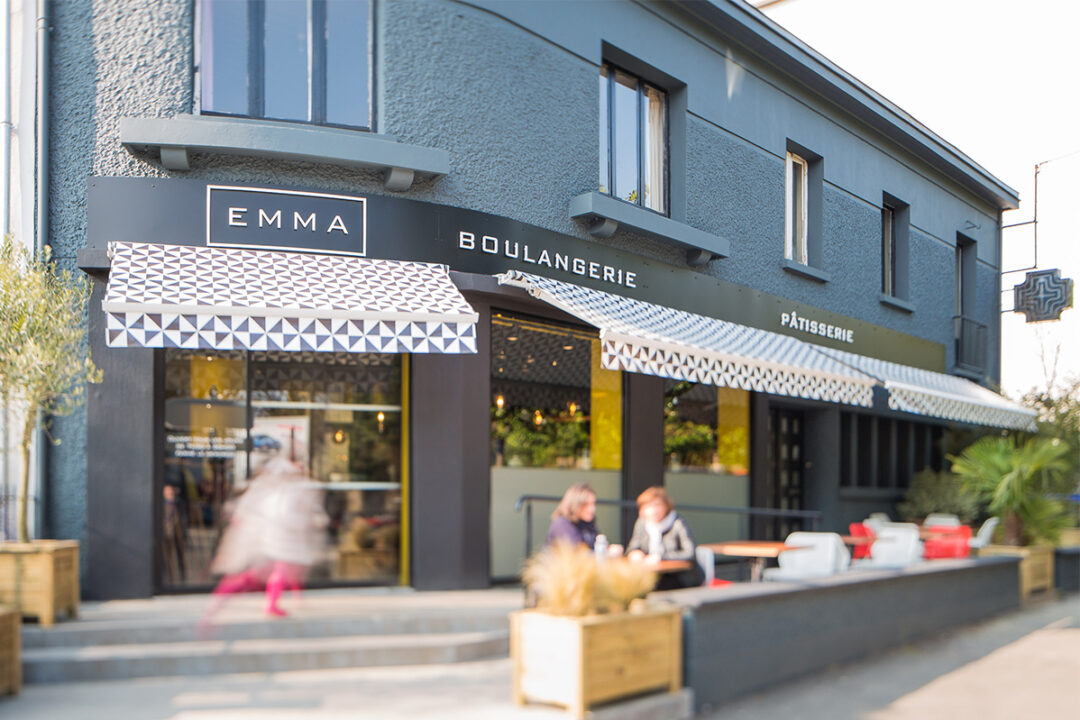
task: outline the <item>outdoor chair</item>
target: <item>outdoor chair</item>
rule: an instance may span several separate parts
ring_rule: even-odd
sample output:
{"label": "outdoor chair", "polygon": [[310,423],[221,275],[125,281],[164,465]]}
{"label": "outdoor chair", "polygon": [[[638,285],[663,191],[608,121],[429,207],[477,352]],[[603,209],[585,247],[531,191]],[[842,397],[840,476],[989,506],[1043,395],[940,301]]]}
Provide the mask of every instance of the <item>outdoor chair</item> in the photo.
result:
{"label": "outdoor chair", "polygon": [[999,522],[999,518],[995,516],[986,519],[974,537],[969,538],[968,543],[970,548],[975,549],[984,547],[992,541],[994,532]]}
{"label": "outdoor chair", "polygon": [[[866,537],[873,538],[877,536],[864,521],[863,523],[849,523],[849,534],[854,537]],[[852,561],[867,559],[870,557],[870,550],[872,543],[854,545],[851,557]]]}
{"label": "outdoor chair", "polygon": [[957,527],[961,525],[959,517],[953,514],[943,513],[931,513],[924,519],[923,526],[928,528],[933,526],[940,527]]}
{"label": "outdoor chair", "polygon": [[695,548],[696,562],[700,565],[704,572],[704,580],[702,584],[705,588],[712,586],[715,575],[715,554],[713,550],[706,547],[698,546]]}
{"label": "outdoor chair", "polygon": [[778,557],[779,568],[765,569],[763,579],[775,581],[798,580],[826,577],[846,569],[850,563],[850,556],[839,534],[827,532],[793,532],[786,537],[785,544],[793,546],[802,546],[801,549],[782,552]]}
{"label": "outdoor chair", "polygon": [[871,547],[871,555],[869,561],[863,561],[860,566],[866,568],[904,568],[921,560],[923,555],[923,547],[920,541],[918,526],[912,523],[887,523],[877,533],[877,539]]}
{"label": "outdoor chair", "polygon": [[862,524],[866,526],[872,533],[877,534],[881,527],[890,522],[888,516],[883,513],[873,513],[864,519]]}
{"label": "outdoor chair", "polygon": [[931,526],[926,529],[933,535],[926,539],[924,545],[924,559],[952,558],[961,558],[969,556],[969,542],[971,538],[971,527],[964,525],[958,526]]}

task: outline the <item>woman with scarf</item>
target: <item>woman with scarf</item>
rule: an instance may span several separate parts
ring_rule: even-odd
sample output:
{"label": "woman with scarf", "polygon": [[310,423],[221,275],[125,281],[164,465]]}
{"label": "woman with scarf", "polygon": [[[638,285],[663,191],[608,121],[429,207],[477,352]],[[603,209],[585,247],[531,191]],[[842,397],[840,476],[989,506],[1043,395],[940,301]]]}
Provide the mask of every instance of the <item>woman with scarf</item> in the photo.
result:
{"label": "woman with scarf", "polygon": [[701,585],[704,579],[704,572],[697,562],[695,541],[686,521],[675,512],[671,499],[662,487],[650,487],[640,494],[637,500],[639,513],[628,548],[628,556],[631,561],[657,562],[663,560],[677,560],[690,562],[691,566],[688,570],[676,573],[667,573],[660,576],[656,590],[667,590]]}

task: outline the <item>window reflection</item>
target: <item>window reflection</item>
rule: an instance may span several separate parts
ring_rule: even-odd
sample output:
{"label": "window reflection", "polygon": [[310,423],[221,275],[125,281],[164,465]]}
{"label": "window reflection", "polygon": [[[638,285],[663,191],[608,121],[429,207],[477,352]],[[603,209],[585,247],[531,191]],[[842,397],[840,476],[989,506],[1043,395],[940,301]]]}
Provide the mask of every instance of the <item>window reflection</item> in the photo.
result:
{"label": "window reflection", "polygon": [[169,349],[166,353],[166,438],[162,520],[164,584],[170,587],[208,586],[211,582],[210,561],[227,521],[228,501],[244,490],[248,479],[268,458],[279,454],[306,467],[311,477],[325,487],[330,552],[308,575],[312,582],[352,581],[397,583],[400,570],[401,449],[401,356],[318,353],[200,353]]}
{"label": "window reflection", "polygon": [[[665,483],[670,495],[678,504],[744,507],[749,506],[749,404],[750,392],[670,379],[665,381],[664,425]],[[740,525],[736,515],[687,510],[681,511],[692,525],[698,542],[715,542],[745,537],[749,529]]]}
{"label": "window reflection", "polygon": [[[568,486],[582,481],[591,484],[600,499],[621,499],[622,433],[622,373],[601,368],[600,342],[595,332],[520,316],[494,313],[491,325],[491,572],[496,579],[517,575],[523,558],[525,529],[522,515],[513,512],[514,502],[523,494],[561,496]],[[620,536],[618,512],[601,506],[596,517],[599,528],[611,537]],[[535,522],[532,548],[540,548],[548,523]],[[539,503],[535,509],[536,517],[546,517],[555,505]]]}

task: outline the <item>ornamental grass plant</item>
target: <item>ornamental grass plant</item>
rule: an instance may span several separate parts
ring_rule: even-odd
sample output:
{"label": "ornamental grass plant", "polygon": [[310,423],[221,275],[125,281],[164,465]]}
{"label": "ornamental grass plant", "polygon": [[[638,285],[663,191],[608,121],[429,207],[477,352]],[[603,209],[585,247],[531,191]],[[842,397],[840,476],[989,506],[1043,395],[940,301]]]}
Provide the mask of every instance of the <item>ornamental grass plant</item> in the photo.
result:
{"label": "ornamental grass plant", "polygon": [[617,558],[598,558],[587,547],[566,543],[558,543],[532,556],[526,563],[522,575],[524,583],[537,594],[539,609],[554,615],[577,616],[626,611],[633,600],[643,596],[655,587],[656,573],[646,565]]}

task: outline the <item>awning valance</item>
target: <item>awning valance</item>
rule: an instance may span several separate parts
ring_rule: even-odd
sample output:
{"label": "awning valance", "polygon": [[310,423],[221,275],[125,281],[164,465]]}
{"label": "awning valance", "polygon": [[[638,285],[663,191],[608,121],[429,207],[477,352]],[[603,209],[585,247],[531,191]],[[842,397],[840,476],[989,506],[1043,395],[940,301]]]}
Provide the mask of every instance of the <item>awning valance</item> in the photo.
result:
{"label": "awning valance", "polygon": [[897,410],[978,425],[1031,431],[1035,429],[1036,412],[1011,401],[984,387],[963,378],[827,348],[819,348],[820,352],[876,378],[888,391],[890,408]]}
{"label": "awning valance", "polygon": [[530,294],[600,329],[603,367],[775,394],[871,407],[874,378],[816,351],[812,346],[796,338],[615,295],[518,271],[509,271],[498,276],[499,283],[526,289]]}
{"label": "awning valance", "polygon": [[457,289],[444,265],[318,254],[228,248],[110,242],[111,266],[103,309],[107,318],[107,344],[112,347],[173,347],[195,349],[423,353],[476,353],[476,313]]}

